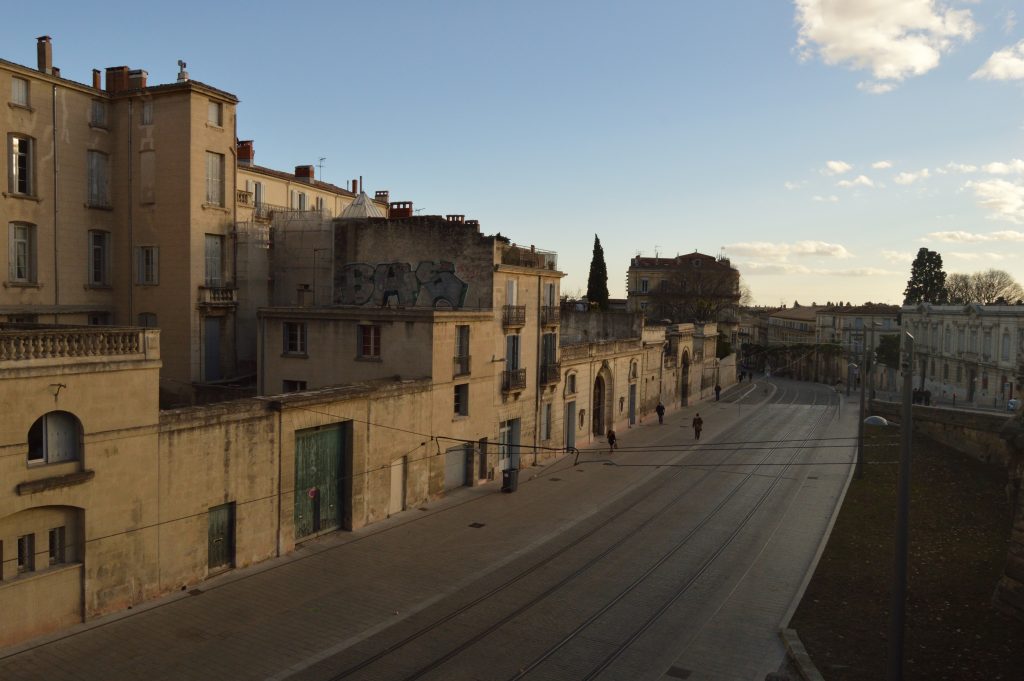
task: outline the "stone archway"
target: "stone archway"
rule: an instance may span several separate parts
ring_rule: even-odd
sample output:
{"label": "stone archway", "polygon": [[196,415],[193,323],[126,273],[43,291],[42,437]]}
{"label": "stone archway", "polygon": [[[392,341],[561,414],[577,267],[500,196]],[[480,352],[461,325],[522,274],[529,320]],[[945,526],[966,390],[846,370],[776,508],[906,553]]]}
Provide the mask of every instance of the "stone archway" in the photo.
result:
{"label": "stone archway", "polygon": [[605,404],[607,403],[606,384],[603,377],[600,374],[596,377],[593,389],[593,403],[592,408],[593,434],[600,437],[605,434],[604,421]]}
{"label": "stone archway", "polygon": [[680,403],[682,407],[688,404],[690,379],[689,373],[690,369],[690,357],[687,349],[684,348],[681,361],[681,376]]}

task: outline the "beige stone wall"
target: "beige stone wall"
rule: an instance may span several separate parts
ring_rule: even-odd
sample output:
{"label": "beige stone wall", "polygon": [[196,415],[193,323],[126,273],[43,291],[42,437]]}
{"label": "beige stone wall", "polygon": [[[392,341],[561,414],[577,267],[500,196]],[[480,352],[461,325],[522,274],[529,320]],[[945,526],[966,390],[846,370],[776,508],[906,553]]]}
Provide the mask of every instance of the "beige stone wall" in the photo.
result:
{"label": "beige stone wall", "polygon": [[[0,423],[0,478],[8,483],[0,492],[0,535],[4,556],[3,580],[0,584],[0,611],[20,614],[19,618],[0,618],[0,646],[103,613],[133,605],[157,594],[157,389],[160,364],[157,332],[144,334],[149,346],[134,355],[45,356],[0,362],[0,402],[9,407]],[[28,461],[30,429],[40,416],[57,411],[71,413],[81,424],[81,456],[76,460],[58,463]],[[35,535],[35,569],[18,575],[16,559],[18,536]],[[65,563],[49,564],[48,530],[65,526],[67,549]]]}

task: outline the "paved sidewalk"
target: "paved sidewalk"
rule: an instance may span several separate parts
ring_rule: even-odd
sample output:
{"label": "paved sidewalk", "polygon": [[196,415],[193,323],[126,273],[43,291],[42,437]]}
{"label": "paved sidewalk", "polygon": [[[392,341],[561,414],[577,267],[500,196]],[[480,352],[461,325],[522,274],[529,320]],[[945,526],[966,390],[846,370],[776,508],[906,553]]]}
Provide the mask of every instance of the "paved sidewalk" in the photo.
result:
{"label": "paved sidewalk", "polygon": [[[173,679],[282,679],[378,632],[480,580],[590,516],[660,472],[657,467],[613,467],[600,465],[599,459],[630,457],[630,451],[608,454],[606,446],[581,447],[581,466],[569,455],[547,465],[522,469],[517,493],[499,494],[497,482],[461,491],[355,532],[337,532],[304,544],[293,554],[219,576],[199,585],[196,596],[180,592],[135,609],[99,619],[18,647],[0,650],[0,679]],[[688,429],[693,413],[700,411],[706,425],[702,441],[711,440],[758,407],[723,401],[685,407],[666,414],[664,426],[653,416],[618,435],[623,448],[686,443],[692,432],[680,437],[680,426]],[[744,384],[723,392],[723,398],[751,390],[750,397],[766,400],[776,389],[763,383]],[[678,451],[664,453],[665,461],[682,456]]]}

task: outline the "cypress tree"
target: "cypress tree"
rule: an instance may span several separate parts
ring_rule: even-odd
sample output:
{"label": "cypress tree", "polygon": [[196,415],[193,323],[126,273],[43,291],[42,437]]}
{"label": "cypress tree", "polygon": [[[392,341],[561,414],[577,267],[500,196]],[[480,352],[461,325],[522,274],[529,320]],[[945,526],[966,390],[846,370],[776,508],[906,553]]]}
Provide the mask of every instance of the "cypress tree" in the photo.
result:
{"label": "cypress tree", "polygon": [[587,298],[590,303],[596,303],[600,309],[604,310],[608,308],[609,297],[607,283],[607,269],[604,257],[604,252],[596,233],[595,238],[587,288]]}

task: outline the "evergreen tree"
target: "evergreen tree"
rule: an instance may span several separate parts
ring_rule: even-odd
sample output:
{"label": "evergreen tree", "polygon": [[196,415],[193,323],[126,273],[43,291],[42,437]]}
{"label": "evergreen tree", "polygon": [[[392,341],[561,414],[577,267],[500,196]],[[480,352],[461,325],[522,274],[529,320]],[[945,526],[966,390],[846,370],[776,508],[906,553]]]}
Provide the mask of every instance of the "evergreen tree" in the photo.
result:
{"label": "evergreen tree", "polygon": [[911,275],[905,290],[905,305],[927,302],[939,304],[945,303],[947,299],[946,282],[946,274],[943,270],[941,254],[921,247],[912,265]]}
{"label": "evergreen tree", "polygon": [[597,235],[595,235],[592,261],[590,267],[587,290],[587,298],[590,303],[596,303],[600,309],[607,310],[609,296],[607,284],[607,269],[604,257],[604,252]]}

